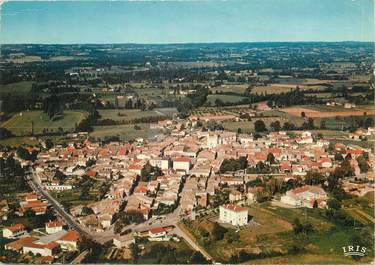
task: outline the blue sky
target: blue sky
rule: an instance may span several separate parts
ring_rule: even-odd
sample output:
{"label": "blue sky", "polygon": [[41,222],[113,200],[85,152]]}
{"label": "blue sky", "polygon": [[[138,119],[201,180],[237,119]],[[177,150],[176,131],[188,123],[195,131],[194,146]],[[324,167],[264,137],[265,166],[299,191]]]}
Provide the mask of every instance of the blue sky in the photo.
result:
{"label": "blue sky", "polygon": [[177,43],[200,42],[245,42],[268,41],[342,41],[346,40],[361,41],[373,41],[374,37],[373,4],[372,0],[238,0],[154,1],[136,1],[96,1],[92,2],[82,1],[33,2],[25,1],[21,2],[11,1],[4,3],[1,8],[1,25],[0,39],[1,43]]}

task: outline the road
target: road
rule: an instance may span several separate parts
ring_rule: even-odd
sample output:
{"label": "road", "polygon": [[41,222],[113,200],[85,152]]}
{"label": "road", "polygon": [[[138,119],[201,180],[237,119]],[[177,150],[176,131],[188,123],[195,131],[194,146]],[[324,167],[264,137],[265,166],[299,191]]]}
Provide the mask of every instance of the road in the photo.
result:
{"label": "road", "polygon": [[[46,191],[42,187],[40,182],[37,177],[33,174],[31,174],[31,177],[28,181],[31,188],[37,193],[41,195],[51,204],[54,209],[67,224],[81,234],[90,239],[102,245],[111,240],[112,240],[115,234],[112,230],[106,231],[102,233],[96,233],[88,231],[84,228],[70,216],[58,202]],[[190,235],[178,226],[178,223],[180,219],[180,205],[171,213],[160,219],[151,219],[143,223],[139,224],[132,224],[127,226],[122,230],[130,229],[137,232],[149,230],[149,229],[159,227],[174,226],[174,233],[179,236],[183,238],[191,247],[202,254],[205,258],[213,262],[213,258],[209,255],[207,251],[197,244],[191,235]],[[83,258],[87,255],[87,252],[83,252],[71,263],[80,263]]]}
{"label": "road", "polygon": [[48,192],[43,189],[40,183],[40,182],[34,174],[31,174],[30,177],[31,177],[28,181],[28,183],[33,190],[37,193],[41,195],[51,204],[54,209],[65,222],[72,228],[82,235],[100,244],[101,244],[97,239],[95,235],[84,228],[69,215],[60,204],[60,203],[55,200]]}
{"label": "road", "polygon": [[182,229],[177,225],[176,225],[174,230],[173,231],[174,233],[180,237],[181,237],[195,250],[200,252],[205,258],[213,263],[215,263],[211,255],[202,247],[201,247],[189,233],[184,231],[184,229]]}
{"label": "road", "polygon": [[80,264],[82,261],[90,252],[89,250],[86,250],[84,251],[77,256],[71,263],[72,264]]}

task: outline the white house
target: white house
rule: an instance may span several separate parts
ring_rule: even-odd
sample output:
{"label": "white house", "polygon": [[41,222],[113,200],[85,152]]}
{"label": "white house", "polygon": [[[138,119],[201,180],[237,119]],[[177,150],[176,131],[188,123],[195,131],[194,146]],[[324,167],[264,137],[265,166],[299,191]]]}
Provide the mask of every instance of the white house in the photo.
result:
{"label": "white house", "polygon": [[158,167],[163,170],[165,170],[169,169],[170,164],[170,160],[166,158],[162,158],[158,157],[159,158],[150,159],[150,164],[154,167]]}
{"label": "white house", "polygon": [[135,239],[133,235],[129,234],[121,236],[118,236],[113,238],[113,243],[117,248],[121,248],[128,247],[133,243],[135,243]]}
{"label": "white house", "polygon": [[71,251],[76,251],[78,248],[78,243],[80,239],[79,233],[73,230],[70,230],[59,239],[58,238],[57,243],[59,243],[62,250]]}
{"label": "white house", "polygon": [[232,204],[226,204],[228,205],[220,206],[220,215],[219,219],[220,221],[225,223],[229,223],[235,226],[239,226],[246,225],[248,222],[248,209]]}
{"label": "white house", "polygon": [[50,221],[47,223],[45,225],[46,232],[49,234],[53,234],[63,230],[63,223],[61,221],[55,220],[57,221]]}
{"label": "white house", "polygon": [[25,244],[22,249],[23,253],[31,253],[35,255],[39,254],[42,256],[53,256],[57,253],[59,248],[59,244],[55,242],[51,242],[47,244],[38,244],[34,242],[26,244]]}
{"label": "white house", "polygon": [[13,226],[3,228],[3,237],[6,238],[15,238],[25,234],[26,232],[25,228],[23,224],[14,224],[16,225],[11,225]]}
{"label": "white house", "polygon": [[187,172],[189,172],[189,171],[191,167],[191,162],[189,158],[185,157],[178,157],[173,160],[173,169],[175,170],[179,170]]}
{"label": "white house", "polygon": [[148,231],[149,237],[155,238],[156,237],[162,237],[166,235],[167,234],[167,230],[165,228],[161,227],[155,227],[157,228],[153,228]]}
{"label": "white house", "polygon": [[317,186],[312,186],[306,185],[302,187],[287,191],[285,195],[281,197],[281,202],[282,202],[289,205],[297,207],[304,207],[313,208],[314,203],[315,201],[317,202],[319,207],[325,207],[327,198],[328,198],[326,192],[321,188]]}

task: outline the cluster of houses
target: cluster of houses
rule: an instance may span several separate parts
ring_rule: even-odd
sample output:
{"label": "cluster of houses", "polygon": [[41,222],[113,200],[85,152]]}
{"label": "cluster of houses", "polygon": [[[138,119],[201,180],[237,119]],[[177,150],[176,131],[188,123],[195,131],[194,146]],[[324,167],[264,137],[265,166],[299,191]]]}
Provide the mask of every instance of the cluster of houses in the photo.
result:
{"label": "cluster of houses", "polygon": [[374,136],[375,134],[375,127],[368,127],[367,129],[361,128],[359,128],[355,131],[351,133],[349,133],[349,138],[355,140],[359,140],[367,138],[365,137]]}
{"label": "cluster of houses", "polygon": [[[231,187],[243,185],[257,176],[239,171],[220,173],[220,168],[224,160],[246,158],[248,167],[255,167],[260,162],[271,165],[285,181],[301,176],[312,170],[325,174],[332,172],[341,162],[335,160],[335,153],[344,155],[350,154],[353,158],[350,162],[357,177],[361,175],[360,169],[356,160],[358,156],[368,152],[370,161],[374,159],[373,154],[368,150],[355,146],[336,144],[333,150],[328,141],[321,139],[316,140],[310,131],[295,132],[291,135],[283,131],[270,133],[262,138],[255,139],[250,135],[224,131],[206,131],[199,129],[185,129],[186,125],[176,124],[169,120],[160,122],[160,126],[173,129],[172,133],[155,140],[147,140],[140,139],[132,143],[114,142],[107,144],[87,140],[80,143],[71,144],[66,147],[58,146],[49,150],[40,152],[33,166],[34,173],[40,180],[46,189],[53,189],[61,191],[72,188],[77,180],[83,176],[99,180],[112,180],[112,185],[103,199],[86,206],[92,209],[93,213],[85,216],[81,215],[82,206],[71,208],[71,214],[77,217],[80,223],[100,232],[110,227],[114,215],[120,211],[141,213],[147,221],[160,206],[180,206],[183,213],[190,213],[196,209],[207,207],[211,197],[224,185]],[[255,200],[255,195],[260,187],[248,189],[245,193],[233,190],[230,194],[230,201],[234,203],[244,200],[251,202]],[[300,194],[308,196],[308,192],[303,193],[291,191],[283,197],[283,201],[294,205],[309,206],[311,201],[299,198]],[[57,170],[69,177],[63,181],[55,178]],[[144,169],[149,168],[158,168],[158,173],[147,172],[148,176],[144,176]],[[318,199],[321,207],[324,200],[323,196]],[[273,155],[272,165],[269,159],[269,153]],[[24,207],[38,203],[30,201]]]}
{"label": "cluster of houses", "polygon": [[38,196],[34,193],[29,193],[25,196],[25,200],[20,202],[20,206],[17,212],[19,216],[23,216],[24,214],[27,210],[31,211],[35,213],[35,215],[41,215],[45,214],[46,211],[48,206],[48,202],[45,201],[38,198]]}
{"label": "cluster of houses", "polygon": [[5,249],[15,251],[21,254],[25,254],[38,255],[44,258],[40,261],[43,263],[51,263],[57,258],[61,256],[63,252],[73,252],[78,251],[78,246],[80,238],[79,234],[73,230],[65,230],[64,225],[60,220],[46,222],[44,229],[35,230],[29,233],[23,224],[15,224],[8,227],[4,227],[2,230],[2,237],[12,240],[10,243],[5,244]]}

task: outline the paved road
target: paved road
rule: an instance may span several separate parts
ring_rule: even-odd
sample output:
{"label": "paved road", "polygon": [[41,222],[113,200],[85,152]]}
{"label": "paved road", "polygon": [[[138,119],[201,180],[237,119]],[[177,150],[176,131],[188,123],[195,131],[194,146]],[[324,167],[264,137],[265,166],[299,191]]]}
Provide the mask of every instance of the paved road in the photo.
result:
{"label": "paved road", "polygon": [[197,251],[199,251],[205,258],[213,263],[215,263],[211,255],[202,247],[196,242],[194,238],[182,229],[177,225],[176,225],[174,230],[173,230],[175,234],[183,238],[191,247]]}
{"label": "paved road", "polygon": [[31,177],[28,181],[29,184],[34,191],[41,195],[51,204],[54,209],[67,224],[81,234],[90,239],[96,242],[101,244],[93,233],[91,233],[84,228],[69,215],[60,204],[60,203],[55,200],[48,192],[43,189],[39,181],[35,175],[31,173]]}
{"label": "paved road", "polygon": [[71,263],[72,264],[80,264],[82,261],[90,252],[89,250],[86,250],[84,251],[77,256]]}

